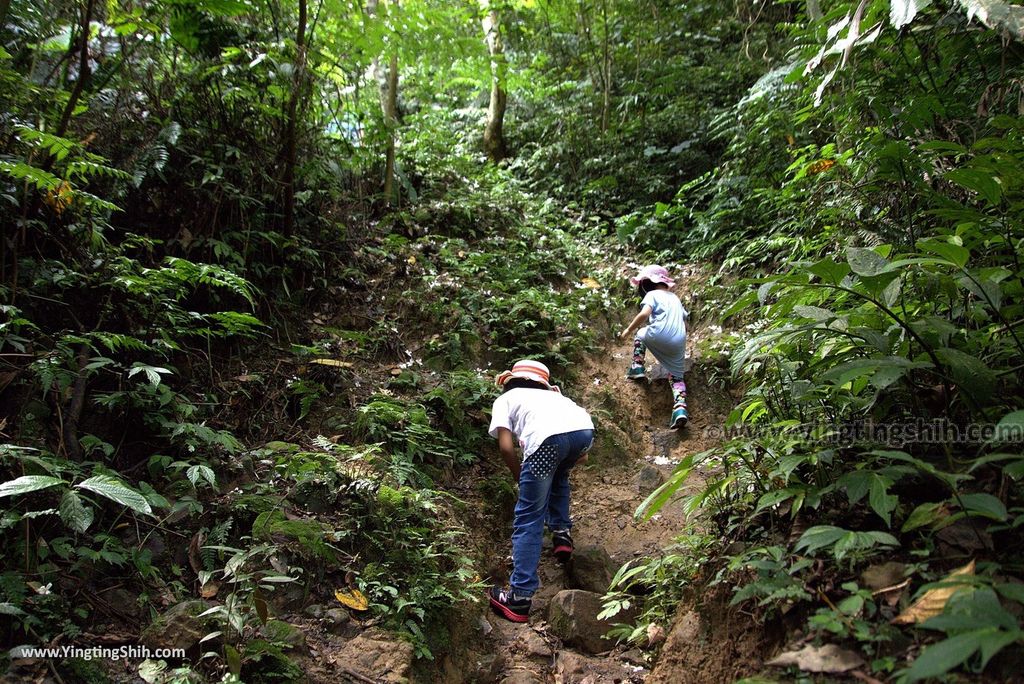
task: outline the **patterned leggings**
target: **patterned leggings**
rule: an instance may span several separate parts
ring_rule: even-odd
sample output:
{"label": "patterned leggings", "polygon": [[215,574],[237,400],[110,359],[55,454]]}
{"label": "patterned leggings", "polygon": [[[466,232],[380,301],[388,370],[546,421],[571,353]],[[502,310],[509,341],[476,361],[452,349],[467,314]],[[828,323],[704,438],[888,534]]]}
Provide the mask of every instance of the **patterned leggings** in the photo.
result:
{"label": "patterned leggings", "polygon": [[[687,391],[683,376],[670,373],[669,379],[673,394],[673,410],[686,407],[686,395]],[[634,340],[633,357],[632,362],[634,367],[641,367],[645,365],[646,344],[637,336]]]}

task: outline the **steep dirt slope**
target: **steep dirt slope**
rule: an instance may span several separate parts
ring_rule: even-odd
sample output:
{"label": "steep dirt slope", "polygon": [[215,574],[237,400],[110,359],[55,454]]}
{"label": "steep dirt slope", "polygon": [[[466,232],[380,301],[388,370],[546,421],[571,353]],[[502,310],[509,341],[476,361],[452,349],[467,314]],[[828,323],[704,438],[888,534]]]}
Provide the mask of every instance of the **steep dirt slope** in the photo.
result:
{"label": "steep dirt slope", "polygon": [[[585,388],[578,398],[592,413],[598,424],[598,439],[588,463],[575,469],[572,477],[574,537],[578,550],[599,547],[610,556],[614,569],[635,558],[656,553],[682,532],[686,520],[678,503],[666,507],[649,522],[637,522],[632,516],[637,507],[685,455],[711,447],[719,438],[719,429],[732,402],[723,386],[707,382],[721,374],[695,363],[688,376],[691,422],[685,430],[675,432],[667,429],[672,397],[666,381],[637,382],[624,379],[629,350],[624,343],[590,358],[579,370],[578,385]],[[517,625],[498,618],[482,605],[474,628],[483,640],[468,657],[477,661],[448,669],[449,681],[471,679],[511,684],[531,682],[641,682],[649,676],[650,653],[614,646],[613,642],[596,654],[562,644],[548,620],[548,605],[559,592],[576,586],[574,574],[545,554],[540,569],[543,586],[536,596],[529,625]],[[509,563],[507,557],[491,575],[500,582]],[[506,556],[509,551],[507,536],[502,545]]]}

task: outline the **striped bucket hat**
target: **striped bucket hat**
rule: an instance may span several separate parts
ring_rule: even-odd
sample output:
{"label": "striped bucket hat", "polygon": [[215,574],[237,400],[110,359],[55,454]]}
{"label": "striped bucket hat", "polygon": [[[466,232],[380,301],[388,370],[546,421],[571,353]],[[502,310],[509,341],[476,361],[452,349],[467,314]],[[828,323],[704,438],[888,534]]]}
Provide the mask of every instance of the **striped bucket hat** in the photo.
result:
{"label": "striped bucket hat", "polygon": [[504,371],[496,377],[496,386],[503,387],[507,381],[513,378],[521,378],[541,383],[553,391],[560,391],[558,387],[551,385],[550,380],[550,372],[546,365],[538,361],[532,360],[520,360],[515,363],[510,370]]}

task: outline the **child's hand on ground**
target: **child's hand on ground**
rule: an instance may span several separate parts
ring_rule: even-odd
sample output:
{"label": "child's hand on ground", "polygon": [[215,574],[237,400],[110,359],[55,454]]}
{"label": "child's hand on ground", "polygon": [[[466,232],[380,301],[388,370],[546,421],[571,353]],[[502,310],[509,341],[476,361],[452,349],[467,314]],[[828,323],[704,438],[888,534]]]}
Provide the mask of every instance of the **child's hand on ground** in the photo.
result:
{"label": "child's hand on ground", "polygon": [[623,341],[627,340],[630,334],[630,330],[628,328],[622,330],[619,335],[619,339]]}

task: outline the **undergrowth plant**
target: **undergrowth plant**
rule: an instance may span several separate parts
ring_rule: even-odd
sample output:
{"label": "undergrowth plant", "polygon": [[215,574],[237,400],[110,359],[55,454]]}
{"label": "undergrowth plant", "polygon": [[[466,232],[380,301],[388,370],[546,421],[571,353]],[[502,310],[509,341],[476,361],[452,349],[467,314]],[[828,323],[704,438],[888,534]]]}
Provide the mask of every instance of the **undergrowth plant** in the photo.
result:
{"label": "undergrowth plant", "polygon": [[[664,250],[682,229],[694,239],[670,253],[720,257],[723,271],[748,276],[722,320],[768,323],[743,335],[728,356],[746,392],[726,421],[723,445],[686,458],[666,484],[650,496],[637,513],[648,516],[671,500],[699,467],[707,481],[682,502],[689,514],[702,511],[725,538],[742,542],[743,552],[711,563],[718,581],[732,584],[734,602],[764,619],[798,615],[818,642],[847,642],[868,655],[873,672],[911,683],[963,668],[978,673],[1020,644],[1019,591],[1000,591],[1003,576],[1020,577],[1024,492],[1020,485],[1024,418],[1020,360],[1024,289],[1020,277],[1024,140],[1020,114],[985,95],[1005,89],[1010,72],[991,69],[1011,48],[976,28],[955,8],[882,1],[834,4],[822,18],[794,29],[792,60],[764,76],[717,126],[729,148],[719,169],[682,187],[676,201],[621,219],[619,237],[640,246]],[[973,558],[973,578],[910,631],[887,624],[933,585]],[[860,574],[887,561],[899,562],[908,583],[892,594],[871,594]],[[891,107],[867,93],[883,92],[901,82],[900,106]],[[961,57],[964,69],[945,70]],[[912,56],[929,72],[913,69]],[[969,131],[950,122],[971,122]]]}

